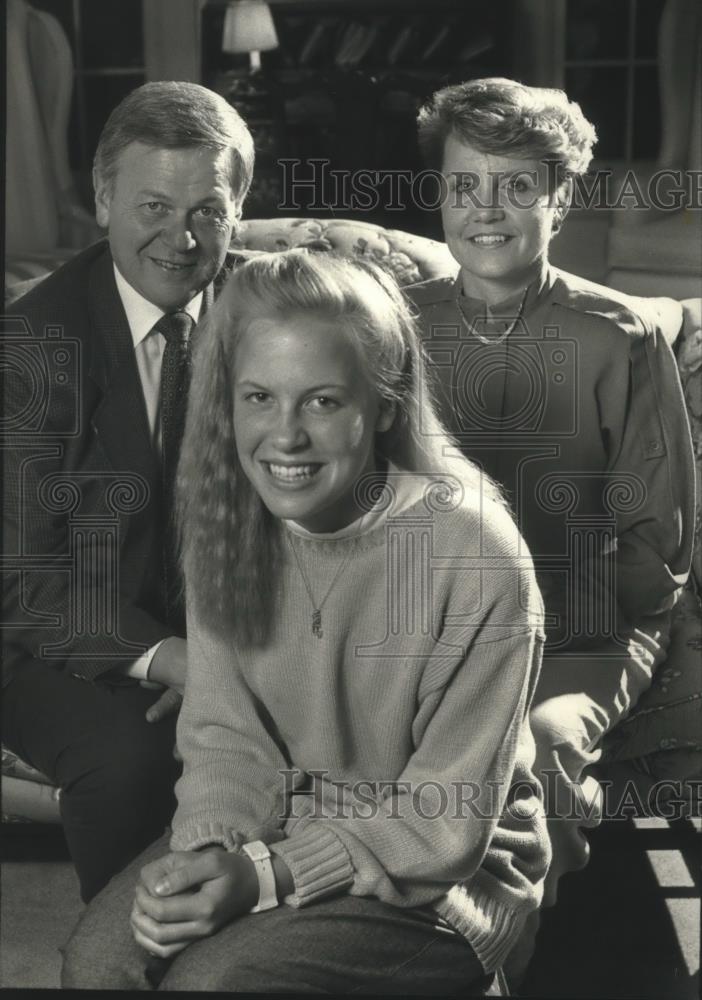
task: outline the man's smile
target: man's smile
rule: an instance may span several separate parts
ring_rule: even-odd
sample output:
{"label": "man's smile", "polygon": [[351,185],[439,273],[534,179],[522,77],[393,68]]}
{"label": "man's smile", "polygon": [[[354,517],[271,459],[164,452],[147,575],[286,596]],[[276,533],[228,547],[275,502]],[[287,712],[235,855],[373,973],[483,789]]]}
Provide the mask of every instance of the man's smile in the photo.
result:
{"label": "man's smile", "polygon": [[184,262],[175,262],[151,256],[149,256],[149,260],[154,264],[165,271],[172,272],[178,272],[186,270],[195,266],[196,262],[195,260]]}

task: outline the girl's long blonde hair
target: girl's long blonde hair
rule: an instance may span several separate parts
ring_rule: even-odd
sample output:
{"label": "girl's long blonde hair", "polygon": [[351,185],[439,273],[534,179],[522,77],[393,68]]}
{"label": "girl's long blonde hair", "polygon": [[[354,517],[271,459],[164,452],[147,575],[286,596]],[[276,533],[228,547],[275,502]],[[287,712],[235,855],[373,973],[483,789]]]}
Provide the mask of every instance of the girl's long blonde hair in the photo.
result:
{"label": "girl's long blonde hair", "polygon": [[402,469],[432,475],[459,475],[462,482],[500,501],[499,490],[470,461],[456,455],[456,448],[437,417],[426,376],[424,355],[409,305],[392,277],[368,262],[298,249],[254,258],[234,270],[214,307],[198,327],[185,433],[178,472],[178,502],[182,552],[188,601],[193,603],[199,618],[217,632],[231,635],[244,645],[265,643],[278,596],[282,550],[280,521],[270,514],[244,473],[235,448],[233,395],[237,344],[252,321],[262,316],[283,319],[293,314],[310,313],[341,325],[354,339],[368,376],[382,398],[394,404],[396,415],[391,429],[376,436],[376,453]]}

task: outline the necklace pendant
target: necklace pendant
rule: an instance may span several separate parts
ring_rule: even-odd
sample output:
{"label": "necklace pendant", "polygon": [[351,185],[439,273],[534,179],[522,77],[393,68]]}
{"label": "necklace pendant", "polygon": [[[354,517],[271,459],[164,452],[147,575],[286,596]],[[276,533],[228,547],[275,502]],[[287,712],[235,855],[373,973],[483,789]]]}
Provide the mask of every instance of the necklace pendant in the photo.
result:
{"label": "necklace pendant", "polygon": [[320,640],[323,636],[321,610],[319,609],[314,609],[312,616],[312,634],[316,636]]}

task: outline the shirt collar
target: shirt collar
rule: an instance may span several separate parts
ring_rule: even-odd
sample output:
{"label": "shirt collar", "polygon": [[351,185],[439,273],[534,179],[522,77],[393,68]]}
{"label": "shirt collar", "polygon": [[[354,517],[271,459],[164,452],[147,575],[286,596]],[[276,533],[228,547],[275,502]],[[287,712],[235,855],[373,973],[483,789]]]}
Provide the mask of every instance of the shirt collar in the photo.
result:
{"label": "shirt collar", "polygon": [[455,297],[459,296],[463,314],[468,323],[473,324],[480,319],[488,327],[493,323],[511,321],[518,315],[525,317],[529,314],[547,291],[552,287],[555,277],[550,266],[546,264],[541,272],[529,285],[526,290],[521,289],[491,307],[481,299],[466,296],[462,290],[461,272],[459,271],[453,286]]}
{"label": "shirt collar", "polygon": [[[119,271],[115,263],[113,264],[116,283],[118,292],[125,311],[135,349],[149,334],[158,320],[165,315],[164,311],[146,299],[129,284]],[[204,292],[200,292],[182,308],[197,323],[201,309]]]}

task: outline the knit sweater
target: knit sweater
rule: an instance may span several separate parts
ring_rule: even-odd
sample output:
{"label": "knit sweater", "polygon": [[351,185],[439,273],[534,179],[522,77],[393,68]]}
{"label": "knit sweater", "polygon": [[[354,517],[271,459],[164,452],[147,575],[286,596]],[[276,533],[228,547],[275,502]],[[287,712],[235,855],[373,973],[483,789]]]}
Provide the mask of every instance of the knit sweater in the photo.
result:
{"label": "knit sweater", "polygon": [[[172,850],[191,850],[215,843],[236,851],[246,842],[263,838],[290,868],[295,891],[284,902],[300,907],[342,890],[411,909],[430,906],[470,941],[487,972],[500,965],[519,933],[525,916],[539,904],[549,853],[538,788],[530,769],[535,753],[527,715],[541,660],[543,608],[530,557],[508,514],[496,504],[463,491],[446,504],[435,504],[424,489],[416,502],[356,536],[310,538],[287,535],[280,604],[265,648],[244,648],[203,628],[191,608],[188,624],[188,676],[178,726],[178,743],[184,762],[171,843]],[[316,607],[322,606],[321,636],[313,632],[310,588]]]}

